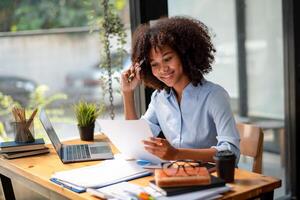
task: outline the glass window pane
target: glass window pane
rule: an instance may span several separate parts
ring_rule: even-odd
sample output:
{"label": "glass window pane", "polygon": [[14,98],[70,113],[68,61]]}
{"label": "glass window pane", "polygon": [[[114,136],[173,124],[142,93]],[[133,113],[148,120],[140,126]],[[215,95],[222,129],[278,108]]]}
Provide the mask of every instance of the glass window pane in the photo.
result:
{"label": "glass window pane", "polygon": [[[246,35],[245,47],[246,71],[247,80],[239,82],[238,50],[237,28],[236,17],[236,1],[232,0],[213,0],[209,1],[201,0],[188,0],[184,1],[176,0],[168,0],[169,16],[185,15],[190,16],[200,20],[206,24],[211,30],[213,37],[213,41],[217,51],[213,71],[205,78],[221,85],[228,91],[231,98],[232,108],[236,116],[237,121],[243,120],[256,125],[262,128],[264,132],[263,173],[269,175],[282,179],[284,185],[279,189],[275,190],[275,198],[284,195],[285,191],[284,183],[285,179],[284,142],[284,98],[283,65],[282,11],[282,5],[280,0],[264,0],[240,1],[245,3],[245,21],[243,25],[245,29]],[[246,117],[239,117],[240,110],[239,105],[241,95],[239,94],[240,88],[246,88],[246,93],[248,97],[246,107],[248,113]],[[252,159],[241,157],[239,166],[246,169],[251,170]]]}
{"label": "glass window pane", "polygon": [[283,71],[283,51],[282,26],[281,1],[279,0],[272,1],[268,0],[263,1],[256,0],[252,1],[246,1],[246,34],[247,32],[246,42],[247,60],[248,84],[249,88],[248,92],[249,100],[249,115],[254,116],[260,116],[270,118],[283,119],[284,117]]}
{"label": "glass window pane", "polygon": [[[94,9],[101,14],[102,4],[91,0],[91,4],[87,4],[82,1],[31,1],[22,1],[15,3],[7,1],[0,3],[0,10],[3,14],[0,18],[0,58],[1,62],[0,73],[0,92],[13,98],[27,108],[46,104],[58,133],[62,139],[79,136],[73,109],[73,104],[81,100],[106,105],[105,113],[100,117],[105,118],[110,118],[110,107],[107,70],[98,66],[103,66],[104,46],[99,38],[98,26],[94,32],[90,32],[90,12]],[[123,68],[127,68],[130,64],[129,52],[131,43],[131,36],[129,10],[129,2],[125,0],[119,1],[109,1],[124,24],[126,36],[124,47],[125,51],[121,57],[117,50],[118,37],[110,37],[112,72],[112,84],[116,119],[123,117],[123,108],[118,79]],[[12,116],[0,104],[0,119],[7,134],[11,132],[9,125]],[[95,131],[100,131],[97,126]],[[42,131],[42,127],[36,126]],[[96,3],[99,8],[92,4]]]}
{"label": "glass window pane", "polygon": [[[213,42],[217,51],[216,53],[216,57],[212,72],[205,77],[210,80],[223,86],[231,96],[233,102],[235,102],[238,97],[237,69],[236,48],[237,44],[236,43],[235,16],[235,7],[234,0],[221,1],[217,0],[206,1],[192,0],[182,1],[172,0],[168,0],[169,11],[169,16],[185,15],[190,16],[196,18],[200,20],[208,26],[212,35]],[[238,105],[234,104],[235,111]],[[230,77],[224,77],[224,75],[230,75]]]}

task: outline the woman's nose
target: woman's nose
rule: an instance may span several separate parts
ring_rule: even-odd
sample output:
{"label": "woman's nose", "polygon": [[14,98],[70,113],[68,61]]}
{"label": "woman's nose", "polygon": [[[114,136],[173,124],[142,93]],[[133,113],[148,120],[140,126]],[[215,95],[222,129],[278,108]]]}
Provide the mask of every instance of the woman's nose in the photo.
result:
{"label": "woman's nose", "polygon": [[162,65],[160,69],[161,72],[167,72],[169,70],[169,66],[166,64],[162,64]]}

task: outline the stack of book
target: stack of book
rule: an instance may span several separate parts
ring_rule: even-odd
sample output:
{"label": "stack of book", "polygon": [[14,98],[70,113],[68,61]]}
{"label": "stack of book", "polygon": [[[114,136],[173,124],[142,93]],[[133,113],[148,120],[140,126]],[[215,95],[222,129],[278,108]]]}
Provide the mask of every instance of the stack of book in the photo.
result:
{"label": "stack of book", "polygon": [[28,156],[41,154],[48,153],[49,153],[49,149],[45,146],[45,143],[42,137],[38,139],[34,139],[36,140],[34,142],[26,143],[18,143],[14,141],[4,142],[0,142],[0,152],[5,158],[10,159]]}

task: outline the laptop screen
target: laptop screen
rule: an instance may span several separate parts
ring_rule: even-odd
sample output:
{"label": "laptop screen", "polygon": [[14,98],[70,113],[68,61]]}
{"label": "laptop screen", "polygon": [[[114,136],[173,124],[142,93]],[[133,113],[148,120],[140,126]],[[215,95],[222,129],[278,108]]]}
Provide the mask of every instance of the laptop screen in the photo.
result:
{"label": "laptop screen", "polygon": [[57,151],[58,155],[60,155],[60,150],[62,145],[52,125],[49,119],[46,114],[45,110],[43,109],[41,109],[40,116],[40,120],[53,145],[54,146],[56,151]]}

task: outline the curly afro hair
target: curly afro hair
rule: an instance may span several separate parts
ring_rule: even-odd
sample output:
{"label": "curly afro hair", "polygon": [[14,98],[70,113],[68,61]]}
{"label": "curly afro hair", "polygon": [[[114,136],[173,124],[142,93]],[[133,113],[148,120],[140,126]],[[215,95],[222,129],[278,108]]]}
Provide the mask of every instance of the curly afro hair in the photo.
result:
{"label": "curly afro hair", "polygon": [[138,62],[143,59],[145,59],[145,61],[141,68],[141,78],[146,86],[159,90],[168,88],[165,84],[156,78],[152,73],[149,58],[149,53],[152,48],[158,48],[160,49],[164,46],[168,46],[178,53],[182,64],[184,73],[188,76],[194,86],[200,83],[203,79],[203,75],[209,73],[212,69],[212,65],[214,58],[215,49],[211,41],[211,38],[209,34],[208,29],[203,23],[195,19],[184,17],[172,17],[170,18],[164,18],[157,20],[155,24],[150,26],[145,24],[139,26],[134,33],[132,44],[132,56],[131,58],[133,63]]}

